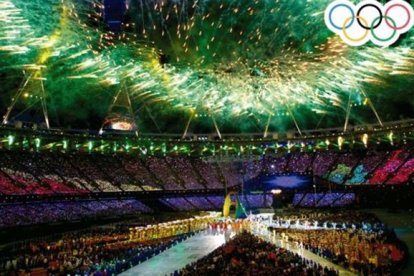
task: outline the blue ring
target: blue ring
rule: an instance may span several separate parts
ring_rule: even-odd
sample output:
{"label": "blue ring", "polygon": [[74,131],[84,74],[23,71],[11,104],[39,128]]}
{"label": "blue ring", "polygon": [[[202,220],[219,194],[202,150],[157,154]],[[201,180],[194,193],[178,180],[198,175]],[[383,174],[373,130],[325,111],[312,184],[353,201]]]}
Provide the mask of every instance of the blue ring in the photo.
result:
{"label": "blue ring", "polygon": [[346,27],[347,30],[350,26],[351,27],[355,20],[355,14],[353,9],[349,6],[341,3],[336,5],[330,10],[329,17],[330,24],[335,28],[339,30],[342,30],[342,27],[340,27],[334,24],[332,20],[332,14],[335,9],[339,7],[344,7],[351,11],[352,16],[352,20],[351,21]]}

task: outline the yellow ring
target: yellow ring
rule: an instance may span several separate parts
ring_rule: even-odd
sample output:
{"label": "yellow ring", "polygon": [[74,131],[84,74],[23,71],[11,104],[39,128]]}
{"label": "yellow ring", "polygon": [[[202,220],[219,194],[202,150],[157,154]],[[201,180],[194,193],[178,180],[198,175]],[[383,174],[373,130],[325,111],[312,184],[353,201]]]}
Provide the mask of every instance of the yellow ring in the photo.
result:
{"label": "yellow ring", "polygon": [[[347,25],[349,22],[353,17],[351,16],[346,19],[342,27],[342,30],[345,37],[349,40],[353,42],[359,42],[365,39],[369,33],[369,30],[365,30],[365,34],[360,37],[355,39],[350,37],[347,32],[346,29],[347,29]],[[364,18],[360,16],[356,16],[356,19],[360,19],[364,24],[365,26],[369,26],[369,25],[365,18]]]}

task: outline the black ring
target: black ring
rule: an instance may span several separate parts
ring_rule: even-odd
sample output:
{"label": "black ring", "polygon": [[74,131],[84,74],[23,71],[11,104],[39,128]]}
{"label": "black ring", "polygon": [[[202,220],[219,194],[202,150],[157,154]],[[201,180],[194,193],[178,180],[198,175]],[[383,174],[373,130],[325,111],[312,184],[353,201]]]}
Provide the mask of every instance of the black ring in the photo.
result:
{"label": "black ring", "polygon": [[[383,19],[383,15],[381,10],[380,9],[380,8],[373,4],[366,4],[362,6],[361,6],[357,13],[357,21],[359,25],[359,26],[366,30],[369,30],[378,28],[381,24]],[[360,17],[361,11],[367,7],[373,7],[379,12],[380,16],[380,18],[377,24],[371,28],[370,26],[367,27],[362,24],[359,17]]]}

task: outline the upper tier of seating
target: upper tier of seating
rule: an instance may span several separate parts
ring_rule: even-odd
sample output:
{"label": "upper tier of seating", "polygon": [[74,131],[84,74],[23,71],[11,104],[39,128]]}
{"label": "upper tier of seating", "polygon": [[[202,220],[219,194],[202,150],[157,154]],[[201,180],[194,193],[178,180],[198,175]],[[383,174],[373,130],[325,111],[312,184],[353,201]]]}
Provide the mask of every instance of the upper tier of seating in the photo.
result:
{"label": "upper tier of seating", "polygon": [[266,156],[258,160],[246,161],[237,160],[219,162],[214,160],[206,161],[201,159],[186,157],[149,157],[145,159],[127,155],[96,155],[53,152],[47,153],[41,153],[17,151],[0,151],[0,194],[7,195],[32,195],[81,194],[96,192],[111,192],[165,190],[169,191],[182,190],[201,190],[222,189],[236,186],[247,180],[261,175],[295,173],[308,173],[325,179],[336,184],[403,184],[414,180],[414,159],[413,148],[406,146],[392,151],[339,152],[333,151],[325,151],[309,153],[301,153],[297,152],[280,156]]}

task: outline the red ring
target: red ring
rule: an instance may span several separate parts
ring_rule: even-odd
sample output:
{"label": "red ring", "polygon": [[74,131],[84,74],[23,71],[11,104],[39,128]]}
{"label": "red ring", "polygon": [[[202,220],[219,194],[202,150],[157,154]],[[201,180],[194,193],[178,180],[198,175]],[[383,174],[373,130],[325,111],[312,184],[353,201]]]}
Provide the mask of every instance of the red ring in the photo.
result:
{"label": "red ring", "polygon": [[[389,27],[394,30],[399,30],[403,29],[408,26],[411,20],[411,15],[409,9],[405,6],[401,4],[397,3],[396,4],[390,5],[387,9],[385,13],[385,21],[388,26]],[[400,27],[395,27],[391,25],[386,17],[388,16],[388,11],[389,13],[390,9],[396,7],[396,6],[401,7],[405,10],[408,16],[407,22],[402,26]]]}

